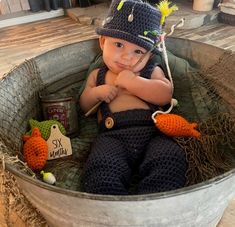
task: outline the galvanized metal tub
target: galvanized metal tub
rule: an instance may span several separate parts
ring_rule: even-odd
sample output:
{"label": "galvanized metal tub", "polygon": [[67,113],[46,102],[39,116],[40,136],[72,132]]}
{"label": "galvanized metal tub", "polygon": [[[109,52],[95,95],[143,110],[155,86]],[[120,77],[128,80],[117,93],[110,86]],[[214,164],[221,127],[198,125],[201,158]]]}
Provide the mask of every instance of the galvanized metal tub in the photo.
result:
{"label": "galvanized metal tub", "polygon": [[[97,195],[64,189],[46,184],[38,180],[33,179],[29,176],[17,170],[13,165],[7,164],[7,169],[14,175],[28,200],[40,211],[47,221],[50,226],[60,227],[61,226],[83,226],[90,227],[113,226],[168,226],[180,226],[184,227],[193,226],[211,227],[217,225],[230,201],[235,195],[235,169],[207,181],[177,190],[163,193],[158,193],[143,195],[121,196],[111,196]],[[4,113],[5,109],[8,105],[14,105],[14,111],[10,117],[1,114],[1,124],[5,126],[1,131],[1,137],[5,139],[7,147],[13,144],[12,150],[20,150],[22,145],[21,138],[27,127],[27,121],[30,117],[38,115],[34,110],[38,100],[35,94],[37,94],[41,88],[48,87],[54,91],[60,90],[71,82],[70,78],[77,77],[78,73],[84,76],[91,61],[98,52],[97,40],[89,40],[82,42],[73,44],[50,51],[33,59],[33,63],[40,72],[40,78],[36,78],[33,73],[25,74],[27,72],[22,69],[23,64],[8,74],[2,82],[0,86],[4,86],[4,81],[9,80],[13,89],[7,88],[15,97],[15,104],[11,103],[7,104],[2,108],[1,113]],[[170,38],[168,44],[168,49],[178,56],[183,57],[192,61],[199,66],[207,65],[208,66],[213,65],[225,51],[221,49],[208,45],[183,39]],[[32,83],[40,83],[38,90],[32,91],[32,95],[26,98],[27,94],[20,94],[14,87],[23,80],[24,76],[32,76]],[[21,104],[25,102],[32,107],[25,110],[18,107],[19,101]],[[62,79],[63,83],[59,83]],[[10,125],[14,125],[13,129]]]}

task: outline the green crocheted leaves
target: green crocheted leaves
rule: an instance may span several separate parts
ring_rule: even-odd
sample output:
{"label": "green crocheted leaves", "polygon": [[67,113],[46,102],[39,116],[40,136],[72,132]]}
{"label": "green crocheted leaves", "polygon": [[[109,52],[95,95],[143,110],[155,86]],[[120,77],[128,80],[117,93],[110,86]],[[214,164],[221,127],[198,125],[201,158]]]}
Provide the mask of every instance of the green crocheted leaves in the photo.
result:
{"label": "green crocheted leaves", "polygon": [[25,133],[31,135],[32,131],[32,129],[36,127],[39,128],[40,131],[43,139],[48,140],[48,139],[50,135],[51,127],[53,124],[57,124],[60,130],[63,135],[66,135],[66,131],[63,125],[59,122],[55,120],[47,120],[40,122],[36,120],[32,119],[30,119],[29,122],[30,128],[31,128],[29,132]]}

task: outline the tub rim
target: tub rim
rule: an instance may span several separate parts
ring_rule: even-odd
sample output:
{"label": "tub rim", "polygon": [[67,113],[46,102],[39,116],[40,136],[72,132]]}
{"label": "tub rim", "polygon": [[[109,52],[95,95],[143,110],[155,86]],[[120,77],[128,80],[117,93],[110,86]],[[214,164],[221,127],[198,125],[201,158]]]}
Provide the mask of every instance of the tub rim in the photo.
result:
{"label": "tub rim", "polygon": [[20,172],[10,164],[6,162],[6,168],[9,172],[25,181],[30,183],[43,189],[46,189],[50,191],[78,198],[85,199],[95,200],[108,201],[137,201],[156,200],[165,198],[169,198],[174,196],[178,196],[211,187],[222,182],[231,178],[235,175],[235,168],[208,180],[192,185],[188,186],[178,189],[164,192],[152,193],[148,194],[130,195],[107,195],[95,194],[78,191],[71,190],[48,184],[38,179],[29,176]]}

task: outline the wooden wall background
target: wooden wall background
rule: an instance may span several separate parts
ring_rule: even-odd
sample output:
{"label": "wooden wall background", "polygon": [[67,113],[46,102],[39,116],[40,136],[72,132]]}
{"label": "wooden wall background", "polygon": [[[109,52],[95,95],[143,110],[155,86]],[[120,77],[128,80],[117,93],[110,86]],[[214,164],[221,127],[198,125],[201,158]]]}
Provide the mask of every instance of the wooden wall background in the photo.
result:
{"label": "wooden wall background", "polygon": [[8,14],[21,11],[25,10],[29,10],[30,9],[29,5],[28,0],[0,0],[0,15]]}

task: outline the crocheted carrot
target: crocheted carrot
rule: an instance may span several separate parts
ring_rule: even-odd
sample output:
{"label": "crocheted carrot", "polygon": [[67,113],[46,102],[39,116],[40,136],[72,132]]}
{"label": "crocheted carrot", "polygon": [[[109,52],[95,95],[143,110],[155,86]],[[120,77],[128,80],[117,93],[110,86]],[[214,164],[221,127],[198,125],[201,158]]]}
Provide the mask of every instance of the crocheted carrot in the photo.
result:
{"label": "crocheted carrot", "polygon": [[45,166],[48,155],[48,146],[46,142],[41,136],[40,130],[37,128],[33,128],[32,135],[30,136],[24,137],[23,140],[26,141],[23,147],[23,152],[24,158],[28,165],[32,170],[40,170]]}
{"label": "crocheted carrot", "polygon": [[159,115],[155,116],[155,122],[156,126],[160,131],[169,136],[174,137],[194,137],[198,138],[202,135],[195,129],[197,128],[197,124],[195,123],[189,123],[187,120],[180,116],[175,114],[157,114]]}

